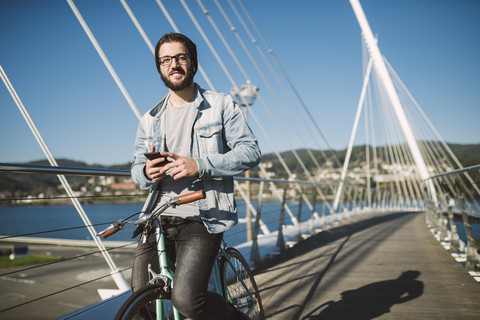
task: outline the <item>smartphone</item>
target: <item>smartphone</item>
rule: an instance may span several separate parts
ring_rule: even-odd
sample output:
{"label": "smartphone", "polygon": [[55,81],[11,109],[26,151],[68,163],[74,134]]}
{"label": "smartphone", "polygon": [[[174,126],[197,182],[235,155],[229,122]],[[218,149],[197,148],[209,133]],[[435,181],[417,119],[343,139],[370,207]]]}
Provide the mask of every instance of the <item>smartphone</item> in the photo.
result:
{"label": "smartphone", "polygon": [[161,157],[161,156],[160,152],[148,152],[143,154],[148,158],[146,159],[153,160],[157,158]]}
{"label": "smartphone", "polygon": [[[143,154],[150,160],[153,160],[157,158],[162,157],[160,153],[161,152],[148,152]],[[162,166],[168,163],[169,162],[166,158],[165,160],[156,165],[157,166]]]}

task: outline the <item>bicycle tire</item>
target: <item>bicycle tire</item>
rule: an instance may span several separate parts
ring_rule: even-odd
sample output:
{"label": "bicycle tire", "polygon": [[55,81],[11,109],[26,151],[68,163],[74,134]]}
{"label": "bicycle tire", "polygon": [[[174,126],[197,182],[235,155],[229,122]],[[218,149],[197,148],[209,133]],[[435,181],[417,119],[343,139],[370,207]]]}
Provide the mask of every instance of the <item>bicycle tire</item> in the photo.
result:
{"label": "bicycle tire", "polygon": [[248,292],[245,289],[240,280],[236,275],[231,266],[225,258],[221,259],[220,264],[220,275],[224,298],[233,304],[235,308],[248,316],[252,320],[261,320],[265,319],[263,307],[258,288],[252,273],[246,261],[239,251],[233,248],[226,248],[225,251],[237,272],[247,287],[249,291],[256,301],[254,308],[249,312],[248,312],[255,303]]}
{"label": "bicycle tire", "polygon": [[114,320],[126,320],[149,319],[157,319],[156,301],[160,301],[162,303],[163,311],[163,320],[174,320],[173,311],[173,305],[170,299],[170,294],[165,293],[163,284],[152,284],[154,285],[149,285],[136,292],[125,301],[115,316]]}

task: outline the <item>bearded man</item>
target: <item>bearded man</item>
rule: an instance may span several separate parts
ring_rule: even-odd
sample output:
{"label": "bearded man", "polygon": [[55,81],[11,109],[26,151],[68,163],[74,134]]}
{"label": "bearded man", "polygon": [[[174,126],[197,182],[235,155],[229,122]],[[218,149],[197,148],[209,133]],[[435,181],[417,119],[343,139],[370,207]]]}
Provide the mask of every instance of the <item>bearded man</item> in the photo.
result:
{"label": "bearded man", "polygon": [[[141,118],[134,147],[134,162],[131,169],[133,180],[143,189],[149,189],[151,193],[144,207],[148,212],[172,197],[203,189],[207,197],[192,203],[169,209],[162,214],[161,223],[166,236],[167,254],[174,263],[175,271],[175,281],[172,294],[172,301],[177,310],[186,317],[193,319],[246,319],[246,316],[237,311],[219,295],[207,290],[210,274],[225,231],[237,223],[237,209],[233,193],[233,176],[255,167],[260,161],[261,153],[256,139],[246,122],[242,112],[231,96],[202,89],[194,80],[198,65],[196,45],[185,35],[177,33],[164,34],[156,45],[155,56],[156,67],[168,91],[167,95]],[[158,260],[155,235],[151,233],[142,235],[138,244],[132,271],[132,287],[135,292],[145,286],[148,280],[147,267],[149,263],[158,270]],[[147,160],[145,152],[159,151],[161,156],[153,160]]]}

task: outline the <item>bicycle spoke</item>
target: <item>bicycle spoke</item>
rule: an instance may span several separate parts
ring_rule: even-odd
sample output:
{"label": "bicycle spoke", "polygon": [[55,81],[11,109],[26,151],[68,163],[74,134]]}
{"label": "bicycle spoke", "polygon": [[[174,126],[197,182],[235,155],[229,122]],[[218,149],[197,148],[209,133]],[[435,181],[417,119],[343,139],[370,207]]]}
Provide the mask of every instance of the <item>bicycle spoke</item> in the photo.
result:
{"label": "bicycle spoke", "polygon": [[230,261],[223,260],[222,265],[222,280],[225,298],[235,306],[235,308],[248,315],[252,320],[257,319],[264,319],[264,314],[257,286],[247,263],[238,251],[232,248],[227,248],[226,251]]}

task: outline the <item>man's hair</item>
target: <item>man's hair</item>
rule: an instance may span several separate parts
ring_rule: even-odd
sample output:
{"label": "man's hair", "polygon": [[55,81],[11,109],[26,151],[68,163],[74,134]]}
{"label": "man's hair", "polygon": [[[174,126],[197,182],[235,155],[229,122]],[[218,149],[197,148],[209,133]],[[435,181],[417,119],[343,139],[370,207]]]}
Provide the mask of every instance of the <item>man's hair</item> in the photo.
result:
{"label": "man's hair", "polygon": [[163,35],[157,43],[155,50],[155,61],[158,72],[160,73],[159,52],[160,47],[165,43],[172,42],[178,42],[183,43],[187,50],[192,63],[193,73],[195,74],[198,68],[197,52],[195,43],[186,36],[182,34],[178,33],[168,33]]}

